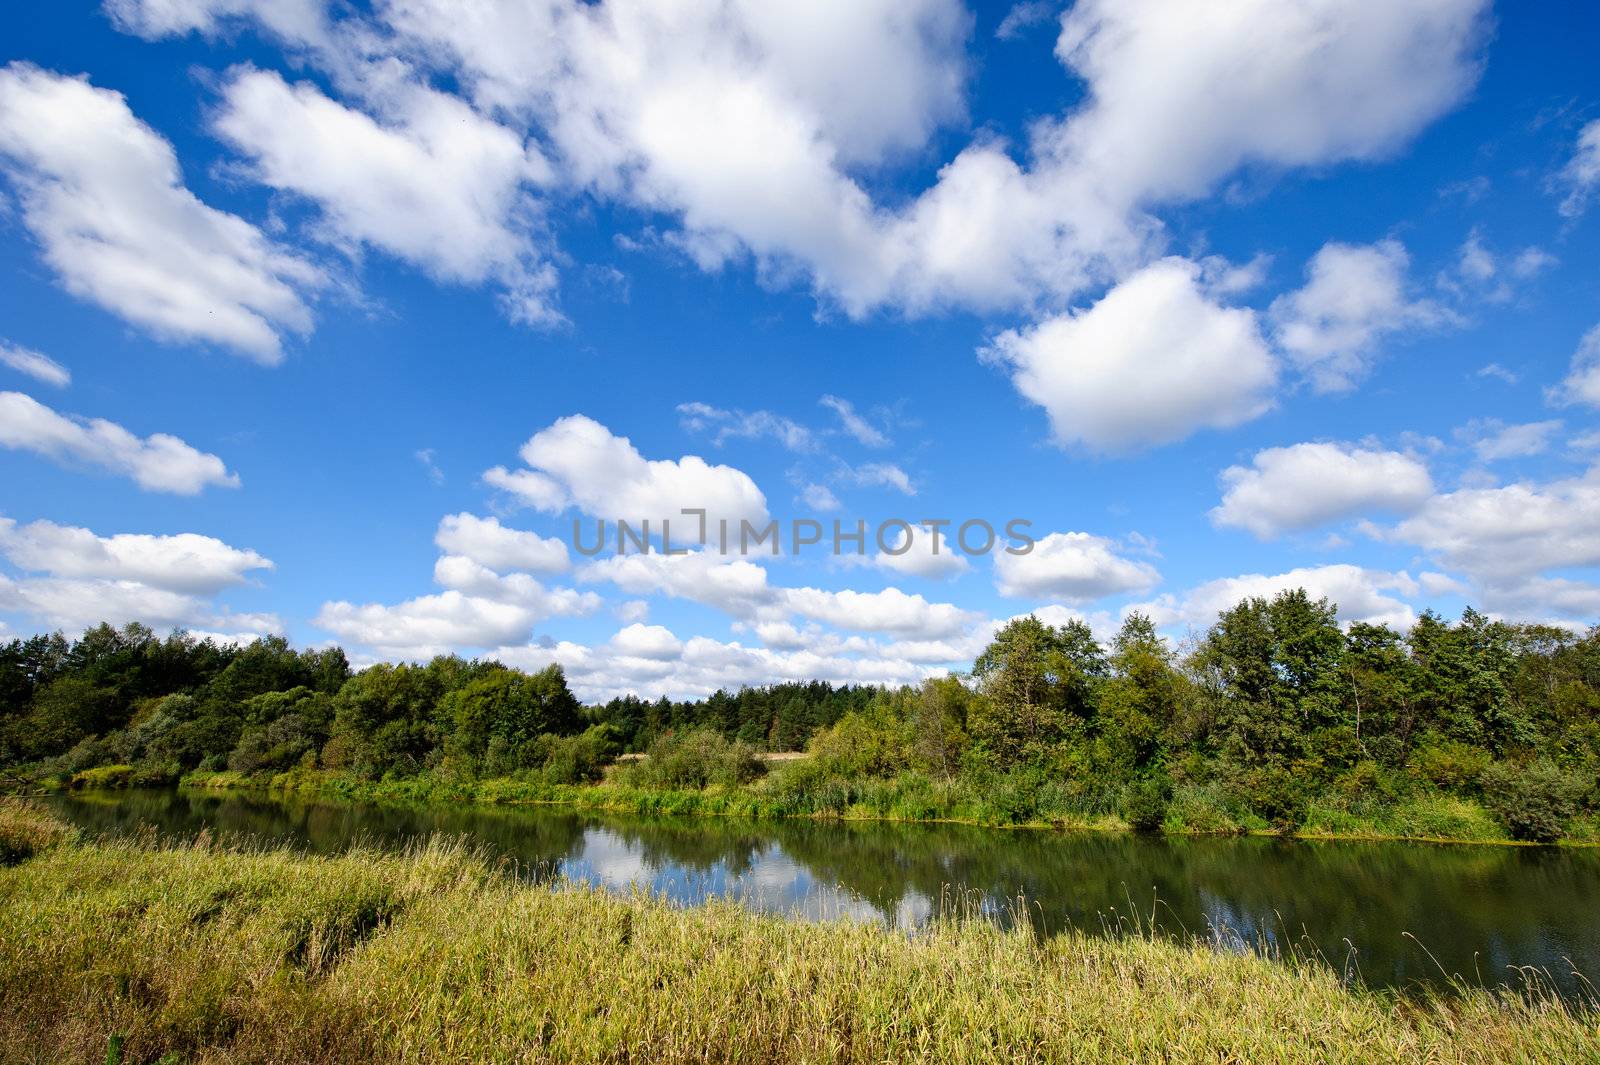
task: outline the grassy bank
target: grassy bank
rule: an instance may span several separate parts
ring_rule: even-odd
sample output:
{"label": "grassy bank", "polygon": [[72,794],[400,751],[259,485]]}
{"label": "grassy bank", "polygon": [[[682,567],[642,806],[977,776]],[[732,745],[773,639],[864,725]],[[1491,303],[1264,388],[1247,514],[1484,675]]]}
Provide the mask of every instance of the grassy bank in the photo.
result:
{"label": "grassy bank", "polygon": [[[940,782],[914,774],[879,780],[865,780],[830,791],[793,789],[778,776],[739,787],[714,787],[698,790],[663,790],[633,787],[613,781],[592,785],[555,785],[533,777],[451,780],[428,774],[374,781],[326,771],[296,770],[280,774],[194,773],[182,778],[184,786],[213,789],[272,790],[371,803],[469,802],[491,804],[544,803],[601,811],[655,815],[736,817],[758,820],[798,817],[957,823],[994,827],[1033,827],[1085,831],[1129,831],[1129,823],[1116,813],[1087,809],[1063,796],[1034,790],[1032,780],[982,790],[962,781]],[[1450,795],[1426,795],[1398,803],[1327,801],[1314,802],[1295,836],[1319,839],[1374,839],[1510,844],[1502,826],[1478,802]],[[1267,823],[1203,788],[1179,790],[1160,829],[1168,835],[1222,835],[1272,832]],[[1600,825],[1581,819],[1574,822],[1564,845],[1591,845],[1600,842]]]}
{"label": "grassy bank", "polygon": [[288,851],[84,842],[13,802],[0,807],[0,839],[24,840],[0,875],[0,1053],[10,1060],[104,1060],[113,1039],[121,1061],[473,1061],[1217,1061],[1222,1060],[1499,1062],[1593,1060],[1600,1052],[1597,1021],[1538,993],[1464,991],[1459,997],[1418,1000],[1347,989],[1322,964],[1270,962],[1149,935],[1111,941],[1070,934],[1039,943],[1028,930],[1003,932],[982,921],[951,920],[910,936],[852,923],[810,924],[754,915],[728,903],[681,911],[657,901],[521,883],[456,844],[437,841],[410,853],[311,857]]}

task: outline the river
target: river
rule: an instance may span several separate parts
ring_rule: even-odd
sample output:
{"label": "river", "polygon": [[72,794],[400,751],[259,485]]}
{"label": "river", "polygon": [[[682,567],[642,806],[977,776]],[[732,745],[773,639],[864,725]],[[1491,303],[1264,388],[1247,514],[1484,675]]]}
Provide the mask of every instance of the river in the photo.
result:
{"label": "river", "polygon": [[1009,923],[1023,917],[1047,934],[1069,926],[1106,934],[1151,922],[1167,932],[1203,935],[1222,948],[1321,954],[1335,969],[1380,987],[1444,986],[1446,972],[1472,983],[1520,982],[1512,966],[1537,966],[1566,995],[1585,993],[1575,972],[1600,976],[1600,850],[1363,842],[1314,842],[1248,838],[1169,838],[872,822],[768,822],[599,815],[560,807],[376,806],[253,793],[178,791],[68,793],[47,800],[58,812],[88,831],[117,834],[145,829],[183,838],[201,832],[286,842],[317,852],[338,852],[357,842],[396,847],[435,832],[466,835],[536,879],[564,877],[620,891],[642,888],[687,905],[711,897],[734,897],[752,908],[810,918],[857,917],[909,928],[957,907]]}

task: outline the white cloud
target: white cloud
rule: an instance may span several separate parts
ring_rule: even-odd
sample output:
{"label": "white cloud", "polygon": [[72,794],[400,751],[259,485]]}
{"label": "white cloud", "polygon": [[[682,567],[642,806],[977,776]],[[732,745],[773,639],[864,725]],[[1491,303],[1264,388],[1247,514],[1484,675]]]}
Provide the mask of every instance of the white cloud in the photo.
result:
{"label": "white cloud", "polygon": [[569,565],[567,545],[559,539],[542,537],[534,533],[505,527],[494,517],[480,517],[464,512],[442,518],[434,539],[440,549],[452,555],[464,556],[481,565],[496,571],[523,571],[537,573],[555,573],[565,571]]}
{"label": "white cloud", "polygon": [[1506,459],[1533,456],[1547,451],[1551,438],[1563,428],[1563,422],[1555,420],[1509,425],[1497,419],[1474,419],[1464,427],[1460,434],[1468,441],[1479,461],[1487,463]]}
{"label": "white cloud", "polygon": [[682,425],[690,431],[711,433],[715,444],[720,447],[729,439],[754,439],[771,436],[790,450],[802,452],[815,450],[816,442],[811,431],[789,419],[765,410],[751,412],[723,410],[701,402],[691,402],[678,405],[677,409]]}
{"label": "white cloud", "polygon": [[1167,258],[1128,277],[1090,309],[1052,318],[1025,330],[1004,332],[996,338],[984,357],[1008,367],[1019,393],[1047,410],[1054,439],[1063,446],[1081,443],[1099,451],[1122,452],[1181,439],[1202,428],[1227,428],[1257,417],[1271,406],[1270,391],[1276,380],[1275,361],[1261,336],[1254,311],[1212,303],[1200,285],[1200,267],[1185,259]]}
{"label": "white cloud", "polygon": [[706,604],[737,618],[752,618],[775,605],[778,591],[768,583],[767,570],[743,558],[725,559],[703,549],[685,555],[643,554],[614,555],[583,566],[579,574],[580,582],[609,582],[633,596],[663,594]]}
{"label": "white cloud", "polygon": [[89,530],[41,520],[24,525],[0,517],[0,552],[22,573],[36,575],[13,579],[0,573],[0,610],[17,611],[56,627],[77,631],[103,620],[118,624],[136,620],[156,627],[226,627],[261,632],[281,631],[281,623],[271,615],[234,615],[218,609],[204,598],[245,582],[252,571],[272,569],[272,562],[253,551],[234,548],[216,539],[192,533],[164,536],[125,533],[102,538]]}
{"label": "white cloud", "polygon": [[84,419],[62,415],[24,394],[0,391],[0,446],[35,452],[58,461],[86,463],[132,478],[142,489],[186,495],[196,495],[209,485],[237,487],[240,481],[216,455],[201,452],[176,437],[161,432],[142,438],[106,419]]}
{"label": "white cloud", "polygon": [[830,489],[824,485],[813,483],[808,483],[802,489],[800,499],[807,507],[815,511],[828,512],[840,509],[841,503]]}
{"label": "white cloud", "polygon": [[900,466],[889,463],[869,463],[854,467],[844,467],[839,475],[859,487],[888,487],[908,496],[916,495],[917,489],[910,477]]}
{"label": "white cloud", "polygon": [[1184,624],[1204,629],[1216,621],[1218,615],[1246,598],[1271,598],[1282,591],[1303,588],[1314,598],[1326,598],[1336,604],[1341,621],[1362,621],[1405,629],[1415,621],[1415,610],[1399,596],[1415,596],[1419,585],[1405,573],[1368,569],[1348,564],[1335,564],[1326,566],[1298,568],[1277,575],[1249,574],[1204,582],[1180,596],[1167,595],[1128,608],[1146,613],[1162,627]]}
{"label": "white cloud", "polygon": [[1569,192],[1560,205],[1560,213],[1567,218],[1576,218],[1586,210],[1592,193],[1600,183],[1600,120],[1594,120],[1583,127],[1578,136],[1572,158],[1559,174],[1559,181]]}
{"label": "white cloud", "polygon": [[618,619],[626,623],[643,623],[649,615],[650,609],[649,603],[644,600],[628,600],[616,605],[612,611]]}
{"label": "white cloud", "polygon": [[1045,0],[1026,0],[1013,5],[998,25],[994,34],[997,39],[1010,41],[1021,37],[1026,30],[1034,26],[1050,21],[1056,10],[1056,4]]}
{"label": "white cloud", "polygon": [[704,550],[681,555],[647,554],[616,555],[590,564],[580,571],[579,581],[611,583],[631,595],[665,594],[711,606],[738,620],[754,623],[780,621],[795,615],[850,631],[879,632],[930,639],[943,638],[973,623],[979,616],[948,603],[936,603],[891,587],[876,592],[832,591],[809,587],[788,588],[769,584],[766,568],[741,558],[725,559]]}
{"label": "white cloud", "polygon": [[31,377],[40,382],[57,387],[67,387],[71,381],[71,374],[66,368],[44,354],[0,341],[0,364]]}
{"label": "white cloud", "polygon": [[895,553],[880,550],[872,559],[878,567],[906,575],[938,580],[955,576],[970,569],[970,563],[954,542],[954,529],[947,527],[935,531],[922,526],[908,532],[904,530],[893,538],[890,546]]}
{"label": "white cloud", "polygon": [[1482,378],[1492,378],[1497,379],[1510,386],[1514,386],[1520,381],[1520,376],[1515,372],[1497,363],[1490,362],[1477,370],[1475,376]]}
{"label": "white cloud", "polygon": [[1250,466],[1234,466],[1223,471],[1220,479],[1225,489],[1221,503],[1209,513],[1213,523],[1219,526],[1247,529],[1262,540],[1374,511],[1412,512],[1432,495],[1433,485],[1426,465],[1412,455],[1335,443],[1303,443],[1285,447],[1264,449],[1255,455]]}
{"label": "white cloud", "polygon": [[135,582],[167,591],[188,594],[213,594],[230,585],[242,584],[251,571],[273,568],[273,563],[254,551],[234,548],[215,538],[189,533],[173,535],[119,534],[102,538],[86,528],[59,525],[44,519],[20,526],[10,519],[0,518],[0,552],[21,570],[66,578],[94,578]]}
{"label": "white cloud", "polygon": [[1410,258],[1399,241],[1387,240],[1371,245],[1353,245],[1331,242],[1323,246],[1308,264],[1306,286],[1275,299],[1270,311],[1278,343],[1319,393],[1352,389],[1370,370],[1377,357],[1377,345],[1383,337],[1412,327],[1438,324],[1446,319],[1443,311],[1431,303],[1408,299],[1405,280]]}
{"label": "white cloud", "polygon": [[1572,358],[1569,373],[1559,387],[1551,392],[1551,396],[1555,401],[1565,403],[1580,403],[1600,408],[1600,324],[1586,332]]}
{"label": "white cloud", "polygon": [[529,606],[470,595],[453,589],[436,594],[421,596],[394,605],[374,604],[356,605],[346,601],[327,602],[322,606],[312,623],[344,641],[375,649],[379,654],[422,659],[458,648],[487,648],[530,640],[534,626],[546,616]]}
{"label": "white cloud", "polygon": [[1496,487],[1473,487],[1436,495],[1423,509],[1384,534],[1390,539],[1418,545],[1435,556],[1449,569],[1467,574],[1481,585],[1508,586],[1525,577],[1547,570],[1600,565],[1600,467],[1593,467],[1581,476],[1542,483],[1522,482]]}
{"label": "white cloud", "polygon": [[313,265],[279,247],[243,219],[207,206],[184,186],[173,146],[133,115],[121,94],[18,62],[0,69],[0,157],[20,197],[23,221],[40,245],[45,259],[73,294],[92,301],[165,339],[209,341],[270,365],[282,359],[281,333],[309,333],[313,319],[300,291],[323,285],[325,276]]}
{"label": "white cloud", "polygon": [[552,267],[540,261],[528,231],[537,227],[537,211],[524,186],[549,182],[549,163],[518,134],[483,117],[458,98],[416,85],[391,93],[386,123],[331,100],[311,83],[288,84],[276,73],[247,68],[237,71],[222,90],[222,102],[211,123],[218,134],[250,158],[250,174],[263,184],[307,198],[322,209],[320,230],[330,241],[348,246],[370,245],[411,263],[448,282],[477,283],[492,280],[504,289],[504,303],[512,320],[537,323],[561,320],[550,301],[556,278]]}
{"label": "white cloud", "polygon": [[679,545],[698,535],[698,519],[680,514],[683,509],[705,509],[713,540],[715,522],[727,518],[735,531],[741,519],[763,524],[767,516],[766,499],[748,475],[730,466],[709,464],[696,455],[674,460],[646,460],[627,438],[614,435],[605,426],[580,414],[561,419],[534,435],[519,452],[529,469],[513,471],[498,466],[485,473],[485,480],[538,509],[556,514],[570,506],[607,521],[626,520],[634,526],[647,519],[658,530],[661,519],[671,520],[679,531],[673,537]]}
{"label": "white cloud", "polygon": [[297,43],[312,43],[324,40],[328,32],[322,0],[105,0],[105,9],[119,29],[152,40],[167,36],[196,32],[209,36],[218,35],[230,20],[253,17],[282,39]]}
{"label": "white cloud", "polygon": [[1015,555],[1002,551],[994,555],[996,586],[1001,594],[1011,598],[1056,599],[1071,605],[1081,605],[1115,594],[1148,591],[1160,583],[1160,575],[1152,564],[1122,556],[1115,541],[1083,532],[1050,533],[1038,539],[1032,551],[1026,554]]}
{"label": "white cloud", "polygon": [[629,657],[660,660],[670,660],[678,657],[683,649],[683,643],[667,628],[656,625],[631,624],[616,633],[610,641],[611,648],[618,653]]}
{"label": "white cloud", "polygon": [[[606,200],[674,216],[681,228],[668,239],[709,270],[747,256],[769,284],[809,280],[819,297],[856,316],[887,305],[918,314],[956,306],[990,309],[1056,304],[1135,268],[1160,242],[1160,225],[1144,211],[1153,204],[1197,198],[1242,166],[1308,166],[1387,155],[1465,96],[1477,79],[1488,0],[1436,0],[1390,5],[1338,0],[1237,0],[1202,6],[1163,0],[1081,0],[1065,15],[1055,54],[1085,88],[1073,110],[1038,122],[1017,150],[986,135],[957,152],[922,193],[895,207],[874,202],[862,179],[928,146],[937,128],[963,120],[970,18],[955,0],[839,0],[796,7],[745,0],[658,5],[636,0],[521,2],[481,0],[467,17],[449,0],[404,0],[343,21],[337,49],[321,39],[323,25],[294,9],[260,15],[280,38],[310,44],[312,58],[379,104],[395,84],[458,84],[480,112],[521,123],[547,146],[568,187]],[[124,22],[145,33],[203,31],[256,6],[248,0],[118,0]],[[367,57],[374,40],[401,54],[380,66]]]}
{"label": "white cloud", "polygon": [[876,592],[861,592],[852,590],[830,591],[807,587],[783,589],[782,607],[801,616],[847,630],[888,633],[925,639],[935,639],[959,633],[979,619],[979,615],[947,603],[931,603],[919,595],[909,594],[892,587]]}
{"label": "white cloud", "polygon": [[877,448],[887,446],[889,442],[887,437],[858,413],[850,402],[832,395],[824,395],[819,402],[837,415],[845,432],[858,442],[868,447]]}

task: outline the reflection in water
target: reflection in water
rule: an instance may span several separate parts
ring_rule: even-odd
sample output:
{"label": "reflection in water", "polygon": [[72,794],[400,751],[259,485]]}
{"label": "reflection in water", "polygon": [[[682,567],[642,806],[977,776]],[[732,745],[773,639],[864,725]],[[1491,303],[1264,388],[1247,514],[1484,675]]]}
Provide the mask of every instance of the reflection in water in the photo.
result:
{"label": "reflection in water", "polygon": [[1006,924],[1023,915],[1043,934],[1074,926],[1094,933],[1154,922],[1166,930],[1204,935],[1227,947],[1318,952],[1336,967],[1384,987],[1438,981],[1441,968],[1477,984],[1511,979],[1510,965],[1540,966],[1568,993],[1581,986],[1571,972],[1600,973],[1600,930],[1593,901],[1600,896],[1600,852],[1590,850],[1226,839],[1175,839],[982,829],[959,826],[791,821],[758,824],[725,820],[598,816],[552,807],[378,807],[239,793],[135,792],[61,795],[49,801],[64,815],[91,831],[124,832],[152,825],[159,833],[189,837],[199,832],[286,841],[320,852],[341,851],[357,841],[393,847],[435,832],[468,835],[536,880],[562,876],[620,891],[641,889],[684,903],[731,896],[754,908],[818,918],[850,916],[910,927],[955,908],[979,910]]}

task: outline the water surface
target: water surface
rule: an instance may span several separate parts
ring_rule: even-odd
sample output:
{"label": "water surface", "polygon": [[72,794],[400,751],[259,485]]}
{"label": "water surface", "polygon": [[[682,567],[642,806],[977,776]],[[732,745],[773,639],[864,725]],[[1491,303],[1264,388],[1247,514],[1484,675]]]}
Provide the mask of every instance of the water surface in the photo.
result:
{"label": "water surface", "polygon": [[1445,972],[1473,983],[1518,982],[1513,966],[1536,966],[1567,995],[1582,995],[1585,984],[1572,973],[1600,974],[1600,855],[1598,850],[1451,845],[1151,837],[986,829],[961,826],[634,817],[581,813],[562,807],[374,806],[251,793],[178,790],[66,794],[48,800],[61,814],[90,831],[119,833],[150,827],[163,834],[191,836],[201,831],[287,842],[318,852],[338,852],[358,841],[396,847],[435,832],[465,834],[537,878],[566,877],[621,891],[642,888],[688,905],[712,897],[732,897],[755,909],[814,917],[855,916],[910,928],[959,903],[1010,923],[1020,912],[1044,934],[1071,926],[1098,934],[1152,919],[1169,932],[1203,934],[1227,950],[1250,946],[1320,953],[1333,967],[1378,986],[1441,985]]}

